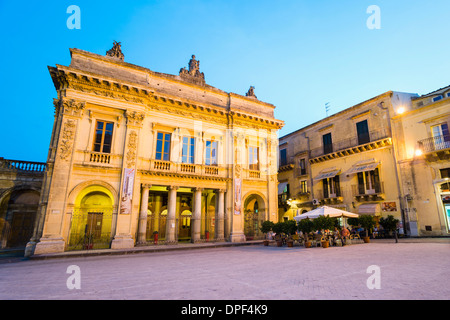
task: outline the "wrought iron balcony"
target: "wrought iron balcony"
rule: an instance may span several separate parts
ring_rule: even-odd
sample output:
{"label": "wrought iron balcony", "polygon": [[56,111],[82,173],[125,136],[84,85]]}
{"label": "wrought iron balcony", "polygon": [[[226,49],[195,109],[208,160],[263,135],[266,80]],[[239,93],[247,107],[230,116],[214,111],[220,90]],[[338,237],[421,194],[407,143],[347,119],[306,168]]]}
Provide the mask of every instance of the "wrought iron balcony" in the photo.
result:
{"label": "wrought iron balcony", "polygon": [[425,139],[424,139],[418,142],[419,146],[423,153],[427,153],[446,150],[446,149],[450,149],[450,135],[442,135],[433,137]]}
{"label": "wrought iron balcony", "polygon": [[363,135],[355,136],[350,138],[337,141],[325,148],[322,146],[311,150],[310,161],[312,163],[324,161],[331,159],[365,151],[371,150],[392,144],[388,130],[384,129],[379,129],[381,130],[371,131]]}

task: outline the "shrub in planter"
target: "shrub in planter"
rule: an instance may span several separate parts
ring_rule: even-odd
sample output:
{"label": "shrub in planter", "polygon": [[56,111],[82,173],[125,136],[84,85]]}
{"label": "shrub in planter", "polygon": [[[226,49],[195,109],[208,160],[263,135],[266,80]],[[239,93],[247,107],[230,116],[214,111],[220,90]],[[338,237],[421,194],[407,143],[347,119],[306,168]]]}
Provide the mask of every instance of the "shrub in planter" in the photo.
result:
{"label": "shrub in planter", "polygon": [[261,226],[260,229],[265,235],[264,245],[267,246],[268,246],[269,243],[268,234],[271,230],[272,231],[274,224],[274,222],[270,221],[264,221]]}
{"label": "shrub in planter", "polygon": [[379,222],[382,227],[386,230],[394,233],[394,235],[396,242],[398,242],[397,231],[399,220],[394,218],[394,216],[390,215],[386,218],[381,217]]}
{"label": "shrub in planter", "polygon": [[375,225],[375,221],[371,215],[361,215],[359,218],[359,223],[361,226],[361,227],[365,229],[366,235],[364,238],[364,242],[368,243],[369,242],[370,242],[369,234],[369,230],[373,229],[373,228]]}
{"label": "shrub in planter", "polygon": [[281,236],[284,231],[285,227],[284,226],[284,222],[278,222],[276,223],[275,223],[272,229],[276,234],[277,246],[281,246],[282,245],[282,241]]}
{"label": "shrub in planter", "polygon": [[311,241],[308,240],[308,236],[314,229],[314,225],[313,221],[308,218],[307,218],[299,221],[297,225],[298,229],[304,234],[305,240],[305,247],[309,248],[310,246],[311,248]]}

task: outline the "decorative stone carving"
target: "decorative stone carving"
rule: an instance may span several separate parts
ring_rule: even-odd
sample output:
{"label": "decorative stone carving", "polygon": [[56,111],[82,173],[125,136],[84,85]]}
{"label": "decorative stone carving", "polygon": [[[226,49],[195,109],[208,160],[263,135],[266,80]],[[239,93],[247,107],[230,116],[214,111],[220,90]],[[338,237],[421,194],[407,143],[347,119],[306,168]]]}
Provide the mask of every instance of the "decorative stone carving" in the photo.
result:
{"label": "decorative stone carving", "polygon": [[83,102],[77,101],[73,99],[69,99],[71,100],[63,100],[63,113],[69,115],[80,117],[83,115],[83,112],[85,108],[85,103]]}
{"label": "decorative stone carving", "polygon": [[143,121],[145,117],[145,114],[134,111],[126,111],[125,115],[127,119],[127,125],[140,126],[138,127],[142,126]]}
{"label": "decorative stone carving", "polygon": [[247,97],[250,97],[257,98],[254,92],[255,87],[254,86],[250,86],[250,87],[247,93],[246,94]]}
{"label": "decorative stone carving", "polygon": [[128,151],[126,155],[127,163],[127,168],[133,168],[135,165],[136,160],[137,140],[137,134],[135,131],[131,131],[129,135],[128,146],[127,145]]}
{"label": "decorative stone carving", "polygon": [[75,133],[76,122],[77,121],[68,119],[64,124],[62,135],[60,143],[60,158],[63,160],[67,160],[70,155],[71,155],[72,151],[73,144],[73,140]]}
{"label": "decorative stone carving", "polygon": [[106,53],[106,55],[111,57],[119,59],[123,61],[124,61],[124,55],[121,50],[121,43],[119,42],[114,41],[113,43],[113,47],[109,50]]}
{"label": "decorative stone carving", "polygon": [[201,62],[195,59],[195,55],[191,55],[193,56],[189,62],[189,70],[188,70],[184,67],[181,69],[179,74],[182,79],[195,84],[204,86],[205,84],[205,80],[204,73],[200,72],[199,65],[200,63]]}

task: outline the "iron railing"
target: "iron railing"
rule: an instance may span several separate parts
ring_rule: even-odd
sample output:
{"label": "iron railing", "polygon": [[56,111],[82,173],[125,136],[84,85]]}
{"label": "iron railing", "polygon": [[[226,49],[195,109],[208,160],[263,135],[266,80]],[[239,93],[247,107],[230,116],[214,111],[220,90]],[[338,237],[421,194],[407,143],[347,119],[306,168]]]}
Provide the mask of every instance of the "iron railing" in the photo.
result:
{"label": "iron railing", "polygon": [[419,147],[423,152],[427,153],[441,150],[448,149],[450,148],[450,135],[441,135],[439,136],[432,137],[430,138],[424,139],[418,142],[419,146]]}
{"label": "iron railing", "polygon": [[341,140],[336,142],[333,142],[332,145],[326,145],[329,147],[324,148],[324,146],[319,147],[311,150],[311,158],[322,156],[329,153],[336,152],[364,144],[390,137],[389,136],[389,131],[385,129],[381,129],[374,131],[370,131],[367,136],[362,137],[361,135],[346,139]]}

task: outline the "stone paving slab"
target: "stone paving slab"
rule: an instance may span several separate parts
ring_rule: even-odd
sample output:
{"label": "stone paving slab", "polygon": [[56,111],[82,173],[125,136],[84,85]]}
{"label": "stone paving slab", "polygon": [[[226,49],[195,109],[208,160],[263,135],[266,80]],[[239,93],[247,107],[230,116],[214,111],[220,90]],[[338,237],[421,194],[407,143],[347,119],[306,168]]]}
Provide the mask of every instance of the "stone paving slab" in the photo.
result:
{"label": "stone paving slab", "polygon": [[[62,259],[21,260],[12,263],[0,264],[0,300],[34,299],[67,300],[237,300],[420,300],[450,300],[450,280],[448,276],[450,240],[402,241],[395,243],[392,238],[371,243],[337,247],[308,249],[298,246],[293,248],[272,246],[266,247],[260,244],[237,246],[210,247],[203,250],[187,250],[148,252],[131,255],[66,256]],[[79,266],[81,289],[69,289],[66,283],[72,274],[66,272],[71,265]],[[369,289],[366,283],[373,273],[368,273],[369,266],[377,266],[379,270],[380,289]]]}

